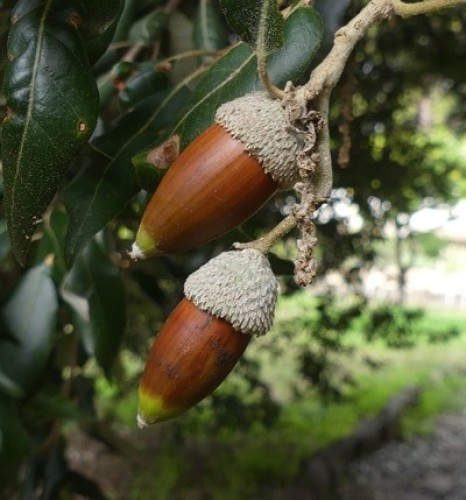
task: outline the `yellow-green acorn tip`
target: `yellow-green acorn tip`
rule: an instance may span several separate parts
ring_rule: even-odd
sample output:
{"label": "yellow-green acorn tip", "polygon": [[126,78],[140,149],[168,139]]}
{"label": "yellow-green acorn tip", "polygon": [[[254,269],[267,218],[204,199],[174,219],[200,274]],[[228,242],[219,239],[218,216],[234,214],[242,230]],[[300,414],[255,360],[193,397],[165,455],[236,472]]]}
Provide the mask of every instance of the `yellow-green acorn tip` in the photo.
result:
{"label": "yellow-green acorn tip", "polygon": [[141,260],[145,259],[150,255],[156,255],[156,245],[154,239],[146,232],[142,226],[141,226],[137,232],[136,239],[132,246],[131,250],[128,254],[131,259],[136,260]]}
{"label": "yellow-green acorn tip", "polygon": [[166,420],[172,418],[182,412],[182,410],[175,408],[168,408],[162,398],[155,395],[150,395],[140,388],[139,393],[139,401],[137,419],[137,424],[141,429]]}

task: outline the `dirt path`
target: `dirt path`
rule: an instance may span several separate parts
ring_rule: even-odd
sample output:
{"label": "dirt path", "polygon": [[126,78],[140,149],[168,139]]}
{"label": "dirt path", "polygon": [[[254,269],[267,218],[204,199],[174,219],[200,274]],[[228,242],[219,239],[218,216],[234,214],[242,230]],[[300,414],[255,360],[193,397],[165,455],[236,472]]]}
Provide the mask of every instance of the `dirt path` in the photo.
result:
{"label": "dirt path", "polygon": [[346,488],[342,496],[343,500],[466,500],[466,411],[459,414],[444,415],[438,419],[435,432],[429,436],[417,438],[408,442],[394,442],[354,463],[350,470],[355,482]]}

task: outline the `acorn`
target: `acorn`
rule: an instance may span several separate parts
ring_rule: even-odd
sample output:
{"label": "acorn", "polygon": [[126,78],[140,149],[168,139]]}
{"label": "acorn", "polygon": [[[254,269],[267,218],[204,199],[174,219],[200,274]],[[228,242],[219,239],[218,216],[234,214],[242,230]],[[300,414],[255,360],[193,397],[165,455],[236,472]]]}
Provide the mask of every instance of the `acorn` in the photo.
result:
{"label": "acorn", "polygon": [[172,418],[193,406],[210,394],[228,375],[243,353],[252,337],[265,334],[272,325],[277,297],[278,285],[267,258],[254,248],[236,251],[225,252],[210,261],[188,277],[183,288],[185,296],[171,313],[155,339],[148,356],[139,389],[138,425],[142,427]]}
{"label": "acorn", "polygon": [[136,259],[156,256],[188,250],[223,235],[241,224],[256,212],[277,191],[290,189],[299,178],[296,157],[302,146],[302,136],[290,126],[280,101],[273,100],[265,92],[254,92],[224,104],[217,110],[214,124],[198,137],[186,148],[169,168],[145,209],[130,256]]}

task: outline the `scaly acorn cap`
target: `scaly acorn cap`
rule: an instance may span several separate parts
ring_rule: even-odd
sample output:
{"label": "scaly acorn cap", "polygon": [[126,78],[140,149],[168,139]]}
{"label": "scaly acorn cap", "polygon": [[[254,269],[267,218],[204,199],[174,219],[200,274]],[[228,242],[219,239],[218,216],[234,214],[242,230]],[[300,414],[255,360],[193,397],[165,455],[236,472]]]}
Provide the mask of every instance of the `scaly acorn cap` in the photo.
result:
{"label": "scaly acorn cap", "polygon": [[232,136],[242,142],[246,151],[257,159],[266,173],[278,184],[280,190],[290,189],[299,179],[296,157],[302,148],[302,139],[290,126],[280,101],[270,98],[266,92],[253,92],[228,102],[219,107],[215,116],[215,122],[228,130]]}
{"label": "scaly acorn cap", "polygon": [[208,262],[187,278],[184,287],[185,296],[199,308],[230,323],[234,329],[242,333],[257,336],[265,334],[272,327],[278,291],[278,284],[267,259],[262,253],[254,249],[244,249],[244,250],[224,252]]}

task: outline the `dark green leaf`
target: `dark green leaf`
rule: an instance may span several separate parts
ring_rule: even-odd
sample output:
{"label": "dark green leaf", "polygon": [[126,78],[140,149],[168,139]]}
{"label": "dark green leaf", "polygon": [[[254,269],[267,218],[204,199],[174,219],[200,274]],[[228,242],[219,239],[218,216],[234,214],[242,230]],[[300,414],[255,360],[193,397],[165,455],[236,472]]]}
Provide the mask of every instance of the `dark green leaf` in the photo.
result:
{"label": "dark green leaf", "polygon": [[142,101],[131,111],[122,117],[108,133],[96,138],[93,142],[96,151],[93,157],[87,159],[87,165],[77,177],[69,184],[64,193],[65,205],[69,214],[70,222],[65,251],[66,262],[70,263],[81,248],[114,217],[118,215],[140,189],[136,177],[131,161],[133,155],[152,144],[156,138],[172,125],[179,115],[180,110],[185,103],[189,94],[188,90],[183,86],[175,88],[170,94],[164,93]]}
{"label": "dark green leaf", "polygon": [[34,267],[27,271],[3,308],[1,314],[3,323],[8,332],[14,337],[15,341],[0,339],[0,365],[4,374],[20,387],[23,392],[28,393],[37,383],[46,365],[53,347],[56,336],[56,327],[58,308],[57,296],[53,282],[50,276],[51,270],[49,265],[43,264]]}
{"label": "dark green leaf", "polygon": [[158,71],[153,66],[151,69],[143,71],[132,76],[125,82],[125,89],[120,92],[120,105],[122,110],[125,110],[136,104],[140,101],[166,89],[169,85],[169,81],[166,73]]}
{"label": "dark green leaf", "polygon": [[11,14],[11,21],[13,24],[23,17],[29,14],[35,10],[39,8],[44,5],[44,0],[31,0],[29,1],[25,0],[21,0],[17,2]]}
{"label": "dark green leaf", "polygon": [[[98,93],[81,38],[76,28],[52,9],[53,0],[46,0],[34,9],[29,8],[39,2],[20,2],[15,12],[16,21],[11,30],[8,41],[8,51],[12,58],[7,67],[4,86],[9,114],[3,124],[1,137],[5,198],[5,208],[12,247],[19,261],[23,263],[32,237],[43,213],[54,196],[70,162],[90,135],[96,123],[98,107]],[[18,12],[22,12],[24,5],[30,10],[18,20]]]}
{"label": "dark green leaf", "polygon": [[275,49],[280,48],[283,44],[283,27],[284,23],[283,18],[277,6],[276,0],[219,0],[223,9],[228,23],[233,31],[241,37],[245,42],[253,47],[260,46],[267,53]]}
{"label": "dark green leaf", "polygon": [[93,63],[101,57],[112,40],[123,6],[124,0],[101,0],[97,1],[81,0],[73,0],[73,3],[77,8],[81,18],[78,28],[84,40],[89,59]]}
{"label": "dark green leaf", "polygon": [[325,28],[324,32],[323,45],[326,50],[332,45],[334,35],[337,30],[343,23],[346,12],[351,3],[351,0],[333,0],[330,2],[327,0],[316,0],[315,7],[321,15]]}
{"label": "dark green leaf", "polygon": [[[181,137],[182,149],[188,144],[213,122],[216,109],[223,103],[252,91],[263,89],[256,71],[256,59],[252,50],[246,44],[241,44],[231,50],[212,66],[193,93],[191,98],[186,107],[187,112],[175,127],[174,133],[178,133]],[[274,84],[278,86],[284,86],[288,80],[296,81],[307,71],[314,55],[317,51],[322,37],[322,22],[317,12],[311,8],[299,8],[285,22],[285,43],[283,47],[271,55],[268,62],[269,73]]]}
{"label": "dark green leaf", "polygon": [[4,395],[0,391],[0,493],[7,485],[13,485],[17,480],[17,471],[30,446],[28,435],[20,422],[18,410],[16,403],[14,400]]}
{"label": "dark green leaf", "polygon": [[158,168],[147,160],[147,152],[143,152],[142,154],[135,156],[132,160],[134,167],[138,185],[143,189],[149,192],[153,192],[159,184],[165,173],[166,169]]}
{"label": "dark green leaf", "polygon": [[113,77],[110,70],[104,74],[100,75],[96,80],[99,92],[100,100],[100,106],[102,107],[106,105],[112,98],[117,93],[117,89],[113,86]]}
{"label": "dark green leaf", "polygon": [[226,36],[224,27],[219,13],[213,0],[200,0],[196,13],[193,30],[193,39],[196,49],[208,51],[215,51],[221,49],[226,46]]}
{"label": "dark green leaf", "polygon": [[116,42],[127,40],[128,38],[129,31],[135,20],[140,7],[141,7],[141,0],[123,0],[123,9],[118,22],[114,35],[113,41]]}
{"label": "dark green leaf", "polygon": [[16,399],[21,399],[24,395],[22,389],[10,378],[2,372],[0,367],[0,391],[9,396]]}
{"label": "dark green leaf", "polygon": [[129,39],[134,43],[150,44],[160,39],[168,25],[168,17],[166,13],[161,10],[156,10],[151,12],[135,23],[132,26],[129,33]]}
{"label": "dark green leaf", "polygon": [[64,299],[70,306],[73,312],[74,319],[87,353],[95,357],[109,377],[125,328],[125,299],[123,285],[119,271],[97,240],[93,239],[76,259],[70,272],[66,277],[61,292]]}
{"label": "dark green leaf", "polygon": [[179,136],[172,136],[161,144],[154,148],[150,148],[133,157],[132,161],[139,186],[146,191],[153,192],[161,181],[166,171],[179,155]]}
{"label": "dark green leaf", "polygon": [[269,254],[268,257],[270,264],[275,275],[280,276],[292,276],[294,273],[294,264],[290,261],[279,257],[274,254]]}

